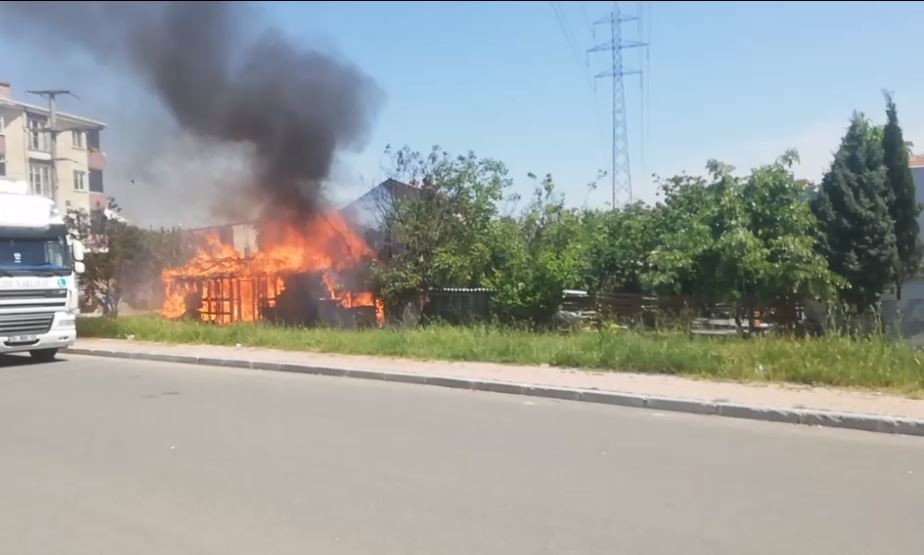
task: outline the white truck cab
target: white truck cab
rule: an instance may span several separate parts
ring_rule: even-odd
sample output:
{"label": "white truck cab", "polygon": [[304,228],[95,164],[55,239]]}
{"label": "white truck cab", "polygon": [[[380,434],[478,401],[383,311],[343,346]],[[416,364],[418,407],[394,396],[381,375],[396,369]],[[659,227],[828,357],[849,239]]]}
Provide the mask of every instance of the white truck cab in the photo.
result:
{"label": "white truck cab", "polygon": [[22,181],[15,182],[0,180],[0,353],[29,352],[33,358],[42,361],[51,361],[60,349],[73,345],[76,338],[76,317],[79,305],[77,275],[83,272],[84,247],[80,242],[70,239],[63,219],[50,199],[29,194],[28,184]]}

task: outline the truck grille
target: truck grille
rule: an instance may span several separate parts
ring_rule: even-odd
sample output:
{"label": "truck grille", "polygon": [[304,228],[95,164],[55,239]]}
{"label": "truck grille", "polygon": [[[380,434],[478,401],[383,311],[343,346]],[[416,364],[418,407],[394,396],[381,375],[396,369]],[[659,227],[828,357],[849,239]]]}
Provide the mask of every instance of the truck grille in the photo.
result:
{"label": "truck grille", "polygon": [[25,313],[23,314],[0,314],[0,336],[25,335],[36,335],[46,333],[50,330],[54,317],[54,313]]}
{"label": "truck grille", "polygon": [[54,310],[65,308],[67,303],[67,289],[49,289],[47,290],[18,290],[14,291],[6,290],[0,290],[0,310],[5,309],[40,309],[45,308]]}

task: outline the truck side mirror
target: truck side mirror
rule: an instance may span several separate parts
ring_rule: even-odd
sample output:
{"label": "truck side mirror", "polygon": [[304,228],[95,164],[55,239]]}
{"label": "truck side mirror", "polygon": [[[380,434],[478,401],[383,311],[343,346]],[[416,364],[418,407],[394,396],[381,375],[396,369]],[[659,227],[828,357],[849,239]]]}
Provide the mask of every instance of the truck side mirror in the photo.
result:
{"label": "truck side mirror", "polygon": [[80,261],[76,261],[74,264],[74,270],[76,274],[83,274],[85,271],[85,266],[84,262]]}
{"label": "truck side mirror", "polygon": [[72,246],[73,257],[75,261],[80,262],[84,261],[85,255],[85,248],[81,241],[78,240],[74,240]]}

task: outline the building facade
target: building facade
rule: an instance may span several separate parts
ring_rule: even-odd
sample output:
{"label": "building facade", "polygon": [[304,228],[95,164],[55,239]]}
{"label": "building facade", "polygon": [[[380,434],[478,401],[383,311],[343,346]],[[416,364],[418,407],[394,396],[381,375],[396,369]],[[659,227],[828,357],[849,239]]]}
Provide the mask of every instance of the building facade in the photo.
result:
{"label": "building facade", "polygon": [[97,207],[106,208],[106,201],[103,182],[103,173],[106,163],[105,155],[101,148],[100,135],[106,124],[91,119],[57,111],[55,129],[51,128],[49,119],[50,113],[47,107],[14,100],[10,85],[0,81],[0,178],[16,181],[20,180],[28,182],[33,193],[52,198],[63,213],[70,208],[88,210]]}
{"label": "building facade", "polygon": [[[909,164],[916,189],[916,201],[920,204],[924,205],[924,155],[912,156]],[[924,211],[918,216],[918,221],[922,234],[921,233],[922,242],[924,242]]]}
{"label": "building facade", "polygon": [[[903,284],[901,294],[901,300],[896,299],[894,292],[887,292],[882,297],[882,318],[891,334],[902,337],[907,343],[916,347],[924,347],[924,274],[919,271],[918,275],[908,279]],[[924,205],[924,156],[912,156],[909,164],[916,189],[916,203]],[[922,243],[924,243],[924,212],[918,218]]]}

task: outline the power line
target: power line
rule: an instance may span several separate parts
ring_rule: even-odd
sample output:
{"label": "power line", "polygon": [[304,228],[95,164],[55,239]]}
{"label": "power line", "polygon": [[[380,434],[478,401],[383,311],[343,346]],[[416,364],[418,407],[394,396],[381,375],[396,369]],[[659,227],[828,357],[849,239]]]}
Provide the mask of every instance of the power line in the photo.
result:
{"label": "power line", "polygon": [[[593,119],[596,132],[601,140],[604,136],[604,131],[601,125],[601,113],[597,88],[589,67],[589,59],[584,49],[580,45],[570,25],[566,14],[560,2],[551,1],[549,4],[574,58],[585,80],[593,95],[592,107],[594,112]],[[584,21],[589,22],[586,9],[586,2],[582,3]],[[582,64],[581,55],[583,51],[584,59]]]}
{"label": "power line", "polygon": [[592,28],[592,23],[589,18],[587,10],[587,6],[588,2],[586,1],[581,3],[582,18],[583,17],[585,25]]}
{"label": "power line", "polygon": [[611,56],[610,69],[596,74],[595,78],[609,77],[612,81],[612,158],[611,169],[612,209],[618,208],[618,196],[626,195],[628,203],[632,201],[632,191],[625,103],[625,93],[623,77],[627,75],[640,75],[642,70],[626,70],[623,66],[622,52],[626,49],[647,47],[646,43],[636,40],[622,40],[622,23],[639,19],[637,16],[621,16],[619,3],[614,1],[611,13],[606,17],[596,20],[594,24],[610,24],[610,40],[588,49],[588,53],[609,51]]}
{"label": "power line", "polygon": [[[645,48],[645,59],[644,78],[646,82],[645,89],[646,121],[645,121],[647,141],[651,143],[652,137],[651,116],[652,112],[651,97],[652,92],[651,79],[650,48]],[[653,15],[654,7],[654,3],[649,1],[648,4],[646,41],[650,44],[652,39]]]}
{"label": "power line", "polygon": [[550,5],[571,52],[580,71],[585,78],[588,85],[592,91],[595,91],[594,81],[590,73],[587,62],[582,63],[580,53],[580,49],[575,39],[563,10],[558,2],[550,1]]}
{"label": "power line", "polygon": [[[639,80],[639,91],[640,113],[639,123],[640,135],[640,157],[641,175],[644,183],[646,172],[646,137],[647,127],[645,122],[647,106],[645,100],[645,91],[646,87],[645,78],[648,73],[644,73]],[[638,27],[637,32],[640,40],[645,40],[644,28],[645,18],[645,3],[641,0],[638,3]],[[639,61],[639,67],[643,69],[644,65],[640,50]],[[645,48],[646,52],[650,49]]]}

